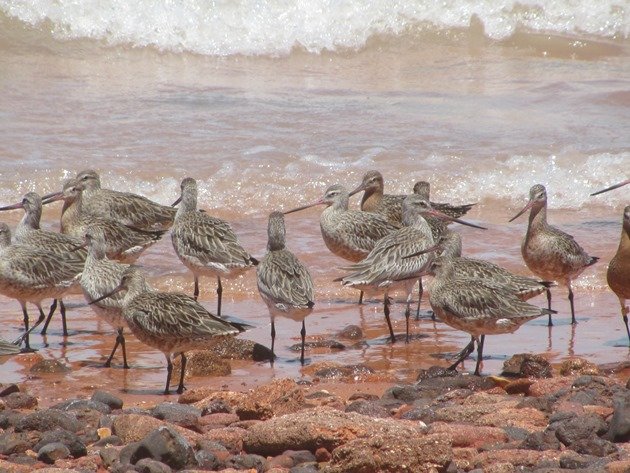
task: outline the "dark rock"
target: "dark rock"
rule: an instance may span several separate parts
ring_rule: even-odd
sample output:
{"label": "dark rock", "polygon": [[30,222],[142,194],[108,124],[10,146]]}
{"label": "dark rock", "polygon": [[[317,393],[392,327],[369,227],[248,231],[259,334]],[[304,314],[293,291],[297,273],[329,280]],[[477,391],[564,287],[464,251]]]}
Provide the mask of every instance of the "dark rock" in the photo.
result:
{"label": "dark rock", "polygon": [[617,446],[613,443],[601,438],[593,436],[589,438],[580,439],[571,444],[569,448],[581,454],[603,457],[613,454],[618,450]]}
{"label": "dark rock", "polygon": [[253,361],[264,361],[271,360],[273,356],[271,349],[259,343],[255,343],[252,349],[252,357]]}
{"label": "dark rock", "polygon": [[64,411],[73,411],[78,410],[89,409],[94,410],[102,414],[107,414],[111,413],[111,408],[106,404],[99,401],[90,400],[84,399],[71,399],[57,404],[51,407],[52,409],[56,409]]}
{"label": "dark rock", "polygon": [[30,369],[30,373],[66,373],[71,371],[71,368],[67,366],[63,363],[57,360],[51,359],[47,359],[36,362]]}
{"label": "dark rock", "polygon": [[17,453],[22,453],[32,448],[34,444],[39,440],[30,436],[28,432],[6,432],[0,435],[0,454],[5,455],[11,455]]}
{"label": "dark rock", "polygon": [[553,426],[553,430],[555,430],[556,436],[565,446],[570,446],[579,440],[586,440],[594,436],[601,435],[607,431],[607,425],[599,416],[592,414],[588,414],[573,417],[559,422]]}
{"label": "dark rock", "polygon": [[420,390],[417,386],[413,385],[396,385],[386,390],[382,397],[384,399],[395,399],[407,403],[412,403],[418,399],[422,398],[424,396],[424,392]]}
{"label": "dark rock", "polygon": [[591,456],[587,455],[582,455],[571,451],[567,451],[560,456],[559,463],[561,468],[566,469],[574,470],[581,469],[587,469],[593,465],[598,459],[598,457]]}
{"label": "dark rock", "polygon": [[316,456],[312,452],[308,450],[287,450],[282,454],[287,456],[292,459],[294,465],[299,465],[305,463],[317,462]]}
{"label": "dark rock", "polygon": [[14,392],[2,397],[6,407],[10,409],[32,409],[37,406],[38,402],[36,397],[22,392]]}
{"label": "dark rock", "polygon": [[167,465],[176,470],[182,469],[185,466],[195,462],[193,450],[185,438],[170,427],[163,426],[153,431],[138,443],[137,447],[130,457],[130,463],[134,464],[142,458],[151,458]]}
{"label": "dark rock", "polygon": [[336,334],[341,338],[353,340],[360,340],[363,338],[363,334],[362,330],[359,326],[355,325],[348,325]]}
{"label": "dark rock", "polygon": [[225,468],[225,463],[220,460],[216,455],[208,451],[204,450],[201,450],[195,453],[195,459],[197,463],[199,468],[203,470],[218,471]]}
{"label": "dark rock", "polygon": [[349,401],[353,401],[361,399],[371,401],[378,400],[379,396],[369,393],[358,392],[351,395],[350,395],[348,399]]}
{"label": "dark rock", "polygon": [[4,411],[0,411],[0,429],[7,429],[13,427],[19,423],[19,421],[27,414],[11,409]]}
{"label": "dark rock", "polygon": [[44,432],[39,442],[34,446],[33,450],[38,451],[46,445],[53,443],[62,443],[67,447],[70,453],[74,458],[78,458],[87,455],[87,450],[85,445],[75,433],[60,429],[56,429],[52,431]]}
{"label": "dark rock", "polygon": [[99,450],[99,455],[104,467],[109,470],[111,466],[115,464],[115,463],[119,463],[119,459],[120,453],[118,449],[110,447],[106,447]]}
{"label": "dark rock", "polygon": [[52,430],[59,428],[73,432],[76,432],[79,428],[79,423],[74,415],[66,412],[55,409],[46,409],[26,415],[20,419],[14,427],[17,432],[29,430],[36,430],[42,432]]}
{"label": "dark rock", "polygon": [[224,400],[218,399],[210,402],[202,409],[201,414],[203,416],[210,414],[219,413],[231,413],[232,409]]}
{"label": "dark rock", "polygon": [[145,458],[138,461],[135,465],[135,470],[139,473],[172,473],[172,469],[167,465],[161,462],[147,458]]}
{"label": "dark rock", "polygon": [[421,407],[416,407],[418,408],[413,408],[407,411],[400,415],[400,419],[406,420],[419,421],[425,421],[427,417],[425,408]]}
{"label": "dark rock", "polygon": [[4,397],[10,394],[15,393],[20,391],[19,387],[15,384],[11,383],[12,384],[0,384],[0,397]]}
{"label": "dark rock", "polygon": [[248,470],[255,469],[259,473],[265,472],[266,458],[259,455],[251,454],[240,454],[230,457],[225,463],[227,468],[233,468],[239,470]]}
{"label": "dark rock", "polygon": [[607,439],[614,442],[626,442],[630,441],[630,392],[627,392],[622,395],[615,396],[613,399],[613,404],[614,410],[608,431],[605,437]]}
{"label": "dark rock", "polygon": [[354,365],[326,367],[316,371],[314,375],[319,378],[328,379],[335,379],[348,377],[361,376],[374,373],[373,369],[363,364],[358,364]]}
{"label": "dark rock", "polygon": [[502,374],[503,376],[523,378],[552,378],[552,369],[550,364],[546,359],[539,355],[523,353],[525,354],[516,354],[504,362]]}
{"label": "dark rock", "polygon": [[345,412],[355,412],[372,417],[376,417],[383,418],[390,417],[389,411],[379,403],[375,401],[358,400],[353,402],[346,407]]}
{"label": "dark rock", "polygon": [[118,436],[114,435],[110,435],[110,436],[105,437],[95,442],[93,445],[98,447],[111,446],[119,446],[124,445],[122,441]]}
{"label": "dark rock", "polygon": [[529,431],[525,430],[525,429],[513,426],[503,427],[504,432],[505,432],[509,439],[517,441],[524,441],[527,437],[529,435]]}
{"label": "dark rock", "polygon": [[419,381],[430,379],[449,377],[454,377],[458,375],[457,370],[452,370],[439,366],[431,366],[428,370],[422,369],[419,373],[416,380]]}
{"label": "dark rock", "polygon": [[[443,376],[437,376],[441,371],[435,370],[430,369],[424,374],[427,375],[413,385],[418,390],[422,393],[420,397],[426,397],[433,399],[443,396],[446,393],[457,390],[466,390],[470,393],[476,391],[492,389],[496,386],[493,381],[487,377],[483,377],[459,374],[453,375],[446,370]],[[431,373],[437,375],[432,377]]]}
{"label": "dark rock", "polygon": [[520,408],[533,408],[546,413],[551,413],[553,409],[553,405],[555,401],[551,398],[547,396],[543,396],[539,397],[526,397],[515,407]]}
{"label": "dark rock", "polygon": [[113,410],[122,409],[123,405],[123,400],[111,393],[103,390],[96,390],[91,397],[91,400],[105,404],[109,406]]}
{"label": "dark rock", "polygon": [[68,458],[70,456],[70,452],[68,448],[63,443],[57,442],[55,443],[50,443],[45,445],[40,449],[38,451],[37,459],[45,463],[50,464],[54,464],[56,460]]}
{"label": "dark rock", "polygon": [[540,451],[551,450],[558,450],[561,448],[561,444],[556,436],[554,431],[548,430],[543,431],[536,431],[529,434],[522,442],[520,448],[524,449]]}
{"label": "dark rock", "polygon": [[186,427],[196,429],[199,425],[198,421],[203,411],[191,405],[187,405],[167,402],[156,405],[152,410],[151,413],[155,418]]}
{"label": "dark rock", "polygon": [[[340,342],[333,340],[317,340],[313,341],[305,342],[305,348],[325,348],[339,350],[345,350],[346,346]],[[298,352],[301,351],[301,343],[290,345],[290,350]]]}
{"label": "dark rock", "polygon": [[317,463],[311,463],[307,464],[304,464],[295,466],[291,468],[290,467],[289,473],[317,473],[320,471],[319,467]]}

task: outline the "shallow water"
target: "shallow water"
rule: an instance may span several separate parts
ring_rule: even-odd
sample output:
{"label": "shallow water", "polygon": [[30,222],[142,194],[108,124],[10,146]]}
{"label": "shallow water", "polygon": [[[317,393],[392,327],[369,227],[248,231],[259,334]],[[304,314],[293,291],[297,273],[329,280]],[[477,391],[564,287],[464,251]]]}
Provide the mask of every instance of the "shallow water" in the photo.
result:
{"label": "shallow water", "polygon": [[[181,178],[193,175],[199,182],[201,208],[232,223],[244,246],[257,257],[265,253],[267,214],[316,200],[331,183],[355,187],[366,170],[379,168],[385,177],[387,193],[408,193],[416,180],[430,180],[434,201],[479,202],[466,218],[488,226],[487,232],[462,227],[465,254],[489,259],[521,274],[529,274],[519,254],[527,217],[506,223],[526,203],[529,186],[541,182],[549,188],[550,221],[573,235],[588,252],[602,258],[574,283],[578,325],[571,328],[565,290],[554,288],[555,325],[550,331],[542,319],[527,324],[515,334],[487,337],[483,371],[496,374],[507,357],[518,352],[542,353],[555,363],[579,355],[600,364],[627,361],[630,353],[616,298],[606,286],[606,266],[618,246],[622,208],[628,204],[629,186],[594,198],[588,193],[627,178],[630,167],[630,79],[627,11],[612,2],[605,20],[574,14],[572,25],[550,10],[541,12],[538,24],[517,22],[517,5],[507,12],[512,26],[502,31],[501,15],[478,8],[476,21],[465,5],[484,7],[486,2],[462,2],[457,21],[445,11],[434,12],[438,20],[417,19],[396,29],[367,26],[388,24],[389,13],[368,11],[371,21],[355,25],[353,40],[339,36],[326,43],[326,33],[342,35],[341,30],[309,29],[311,37],[297,35],[293,43],[269,35],[274,23],[265,23],[270,44],[244,41],[257,35],[238,35],[215,54],[203,49],[205,33],[184,42],[164,30],[159,38],[143,42],[142,24],[126,36],[114,27],[104,33],[74,11],[66,10],[63,22],[54,8],[71,8],[63,2],[35,2],[29,14],[16,2],[0,1],[0,204],[10,204],[32,189],[44,194],[59,189],[62,180],[89,166],[100,170],[104,186],[140,193],[166,204],[177,198]],[[457,352],[467,341],[467,335],[426,319],[412,323],[412,331],[423,338],[392,346],[385,342],[386,328],[379,300],[356,306],[357,294],[332,282],[343,262],[325,249],[318,227],[319,208],[287,216],[288,245],[312,271],[316,286],[316,309],[307,321],[307,337],[329,338],[349,323],[362,327],[368,346],[341,351],[315,350],[308,353],[309,362],[365,363],[387,379],[413,381],[419,369],[443,362],[439,354]],[[0,360],[0,382],[23,382],[50,402],[96,386],[115,390],[140,403],[162,391],[165,374],[163,355],[135,341],[130,341],[131,370],[101,368],[115,338],[107,325],[97,320],[78,296],[68,297],[70,337],[63,339],[56,319],[48,337],[32,336],[32,343],[44,357],[61,359],[72,367],[70,374],[36,377],[28,371],[28,356]],[[231,377],[192,379],[188,386],[251,386],[279,376],[300,377],[299,354],[288,348],[299,341],[299,324],[289,320],[277,321],[277,364],[234,362]],[[269,345],[269,318],[251,273],[224,284],[224,311],[249,321],[255,328],[240,336]],[[168,235],[138,260],[159,289],[192,292],[192,278],[174,255]],[[4,339],[15,339],[22,329],[19,303],[1,297],[0,320]],[[210,309],[215,309],[215,281],[203,279],[201,301]],[[58,229],[59,206],[45,210],[43,226]],[[404,332],[403,304],[393,307],[396,333]],[[22,215],[16,210],[0,217],[14,226]],[[530,301],[545,306],[544,295]],[[474,369],[473,359],[464,368]]]}

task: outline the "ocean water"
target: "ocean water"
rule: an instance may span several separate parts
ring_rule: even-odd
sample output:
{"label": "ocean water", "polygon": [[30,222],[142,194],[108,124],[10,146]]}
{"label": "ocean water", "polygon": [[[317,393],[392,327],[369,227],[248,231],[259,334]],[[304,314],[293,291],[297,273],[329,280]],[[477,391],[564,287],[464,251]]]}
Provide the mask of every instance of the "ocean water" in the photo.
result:
{"label": "ocean water", "polygon": [[[331,183],[355,187],[368,169],[382,171],[388,193],[408,193],[417,179],[431,181],[434,201],[478,202],[468,217],[489,227],[485,233],[463,228],[465,254],[492,260],[527,275],[519,250],[527,219],[506,223],[525,203],[532,184],[547,185],[551,220],[601,260],[574,283],[579,324],[573,331],[562,321],[549,332],[542,321],[524,326],[516,336],[489,337],[484,372],[498,372],[505,356],[521,351],[544,353],[554,363],[578,354],[601,364],[628,360],[628,347],[616,297],[606,288],[606,266],[617,247],[623,206],[628,205],[629,186],[592,198],[589,193],[630,177],[630,9],[626,2],[461,0],[449,2],[301,2],[165,1],[159,2],[0,0],[0,204],[14,203],[27,191],[50,192],[59,189],[63,180],[88,167],[100,171],[104,186],[136,192],[168,205],[178,196],[180,179],[191,175],[199,181],[201,207],[231,222],[245,247],[257,257],[265,253],[267,214],[316,200]],[[329,253],[320,237],[317,209],[287,217],[288,245],[310,268],[317,286],[317,309],[307,321],[307,334],[326,339],[350,322],[363,326],[370,348],[340,352],[313,351],[311,361],[364,362],[397,379],[412,379],[417,368],[441,362],[434,354],[459,349],[468,336],[423,320],[413,329],[430,337],[393,348],[383,342],[386,329],[378,300],[360,308],[352,303],[357,295],[333,283],[343,262]],[[76,307],[70,313],[71,334],[65,346],[57,326],[46,340],[32,337],[44,356],[65,359],[74,369],[69,377],[85,384],[119,383],[122,369],[102,370],[96,367],[109,350],[108,328],[95,320],[88,308]],[[257,325],[244,336],[269,344],[269,321],[252,273],[223,284],[226,310]],[[192,278],[175,257],[168,236],[138,260],[160,289],[192,292]],[[301,373],[289,346],[300,338],[297,323],[277,323],[280,360],[274,368],[244,363],[223,383],[240,382]],[[162,355],[137,343],[131,346],[143,369],[138,371],[149,392],[158,392],[163,380]],[[20,333],[19,304],[5,299],[0,316],[6,339]],[[0,379],[25,380],[29,370],[11,359],[0,366]],[[553,294],[559,322],[568,318],[566,294],[558,288]],[[215,308],[215,282],[204,279],[201,298],[209,308]],[[45,210],[43,226],[58,229],[59,207]],[[0,217],[14,226],[22,215],[17,210]],[[398,331],[404,327],[401,304],[393,312]],[[213,383],[213,379],[198,379],[193,384]],[[544,306],[544,296],[532,301]]]}

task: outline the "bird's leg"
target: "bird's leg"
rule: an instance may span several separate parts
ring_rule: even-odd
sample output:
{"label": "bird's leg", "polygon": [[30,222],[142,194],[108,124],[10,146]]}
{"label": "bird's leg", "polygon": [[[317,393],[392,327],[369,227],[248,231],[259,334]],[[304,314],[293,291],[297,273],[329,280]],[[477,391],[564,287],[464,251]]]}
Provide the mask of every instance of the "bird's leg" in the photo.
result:
{"label": "bird's leg", "polygon": [[116,351],[120,343],[120,339],[122,335],[122,329],[118,328],[118,334],[115,341],[115,344],[112,351],[109,356],[104,365],[104,367],[109,367],[111,366],[111,362]]}
{"label": "bird's leg", "polygon": [[123,354],[123,368],[125,369],[129,369],[130,367],[128,364],[127,360],[126,351],[126,344],[123,332],[124,328],[121,327],[118,331],[117,341],[119,338],[119,342],[121,346]]}
{"label": "bird's leg", "polygon": [[628,336],[630,342],[630,330],[628,324],[628,316],[629,310],[628,308],[625,304],[625,299],[624,299],[620,297],[619,299],[621,307],[621,312]]}
{"label": "bird's leg", "polygon": [[193,296],[194,300],[197,300],[199,295],[199,281],[198,276],[194,275],[194,291]]}
{"label": "bird's leg", "polygon": [[384,312],[386,320],[390,333],[390,335],[392,343],[396,342],[393,329],[390,318],[390,311],[389,309],[390,301],[386,291],[384,298]]}
{"label": "bird's leg", "polygon": [[577,323],[576,321],[574,307],[574,297],[570,282],[569,280],[568,286],[569,294],[568,292],[568,297],[570,304],[572,320],[571,321],[572,325]]}
{"label": "bird's leg", "polygon": [[166,384],[164,392],[165,396],[166,395],[170,394],[170,383],[173,369],[173,365],[170,357],[170,353],[166,354],[165,355],[167,362],[167,375]]}
{"label": "bird's leg", "polygon": [[218,299],[217,314],[220,318],[221,314],[222,293],[222,287],[221,278],[217,277],[218,282],[217,293]]}
{"label": "bird's leg", "polygon": [[66,309],[64,303],[62,299],[59,299],[59,304],[61,316],[62,318],[63,336],[67,337],[68,335],[66,317]]}
{"label": "bird's leg", "polygon": [[305,340],[306,331],[305,326],[305,322],[303,319],[302,324],[302,328],[300,332],[301,336],[301,343],[302,341],[301,348],[301,356],[300,360],[302,365],[304,365],[304,360]]}
{"label": "bird's leg", "polygon": [[275,356],[274,349],[276,332],[275,327],[275,322],[272,317],[271,326],[271,356],[270,363],[272,367],[274,362]]}
{"label": "bird's leg", "polygon": [[457,366],[461,363],[471,354],[474,349],[475,338],[472,335],[470,342],[456,355],[457,359],[451,366],[449,366],[448,370],[455,370]]}
{"label": "bird's leg", "polygon": [[409,343],[409,336],[410,314],[410,308],[412,296],[413,287],[411,287],[408,292],[408,296],[407,297],[405,314],[406,328],[406,343]]}
{"label": "bird's leg", "polygon": [[57,299],[54,299],[52,304],[50,307],[49,313],[46,319],[46,321],[41,331],[41,335],[45,335],[47,332],[47,330],[53,315],[57,307],[58,302]]}
{"label": "bird's leg", "polygon": [[184,384],[185,373],[187,361],[187,359],[184,352],[180,352],[181,364],[181,370],[180,379],[177,391],[178,395],[183,393],[185,389]]}
{"label": "bird's leg", "polygon": [[25,345],[24,351],[28,352],[33,351],[30,346],[30,340],[29,333],[30,335],[29,326],[29,317],[27,312],[26,303],[21,303],[23,314],[23,320],[25,331],[23,338]]}
{"label": "bird's leg", "polygon": [[482,362],[483,351],[483,347],[485,339],[485,335],[481,335],[481,336],[477,344],[477,361],[475,370],[474,375],[479,376],[480,376],[480,366]]}
{"label": "bird's leg", "polygon": [[363,303],[363,295],[364,295],[363,291],[360,291],[360,295],[358,303],[360,305],[364,304]]}
{"label": "bird's leg", "polygon": [[420,313],[421,301],[423,293],[423,286],[421,277],[418,281],[418,286],[419,284],[418,291],[418,303],[417,308],[416,319],[420,319]]}
{"label": "bird's leg", "polygon": [[[551,310],[551,298],[552,298],[550,289],[548,288],[547,287],[546,292],[548,304],[548,310]],[[551,313],[549,313],[548,316],[548,326],[553,326]]]}

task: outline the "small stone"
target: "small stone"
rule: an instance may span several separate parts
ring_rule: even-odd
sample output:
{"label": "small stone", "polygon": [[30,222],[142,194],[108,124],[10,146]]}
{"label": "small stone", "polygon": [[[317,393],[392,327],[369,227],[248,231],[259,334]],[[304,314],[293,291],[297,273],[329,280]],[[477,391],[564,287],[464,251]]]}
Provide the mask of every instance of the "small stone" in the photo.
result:
{"label": "small stone", "polygon": [[62,443],[67,447],[70,453],[75,459],[87,455],[86,445],[81,440],[77,434],[61,429],[56,429],[52,431],[44,432],[39,442],[32,448],[36,451],[40,451],[45,445],[55,443]]}
{"label": "small stone", "polygon": [[32,409],[36,407],[38,403],[37,398],[33,396],[26,393],[16,391],[7,395],[3,397],[4,405],[5,403],[6,408],[13,409]]}
{"label": "small stone", "polygon": [[539,355],[529,354],[525,353],[523,354],[516,354],[504,362],[502,376],[508,376],[522,378],[552,378],[552,371],[550,363],[546,359]]}
{"label": "small stone", "polygon": [[598,375],[599,371],[598,367],[593,363],[587,360],[580,358],[572,358],[574,359],[567,360],[562,363],[560,367],[560,374],[563,376],[572,376],[577,374],[582,375]]}
{"label": "small stone", "polygon": [[7,385],[0,384],[0,397],[4,397],[10,394],[15,393],[20,391],[19,387],[15,384],[11,383],[12,384],[5,384]]}
{"label": "small stone", "polygon": [[201,410],[191,405],[180,404],[176,403],[165,402],[157,405],[151,410],[151,414],[158,419],[163,420],[189,428],[196,428],[199,424],[199,419],[201,416]]}
{"label": "small stone", "polygon": [[38,362],[33,365],[30,369],[30,373],[66,373],[72,371],[69,367],[63,363],[57,360],[51,359],[46,359]]}
{"label": "small stone", "polygon": [[149,458],[145,458],[138,461],[135,465],[135,470],[139,473],[172,473],[172,469],[167,465],[161,462]]}
{"label": "small stone", "polygon": [[176,470],[182,469],[185,466],[194,461],[194,453],[192,448],[184,438],[172,428],[163,426],[153,431],[146,437],[142,441],[138,442],[137,446],[130,456],[130,463],[134,464],[143,458],[149,458],[163,463]]}
{"label": "small stone", "polygon": [[113,410],[122,409],[123,405],[123,400],[111,393],[103,390],[96,390],[91,397],[91,400],[99,402],[107,405]]}
{"label": "small stone", "polygon": [[607,439],[613,442],[626,442],[630,441],[630,393],[626,393],[623,395],[615,396],[613,399],[613,405],[614,409],[613,414],[608,431],[606,435]]}
{"label": "small stone", "polygon": [[39,450],[37,455],[37,459],[45,463],[50,464],[54,464],[56,460],[68,458],[70,456],[70,452],[68,448],[62,443],[56,442],[58,443],[50,443],[44,446]]}
{"label": "small stone", "polygon": [[233,468],[236,470],[250,470],[254,469],[259,473],[263,473],[265,469],[266,462],[265,458],[259,455],[251,454],[240,454],[230,457],[225,463],[227,468]]}
{"label": "small stone", "polygon": [[287,450],[282,454],[289,456],[292,460],[295,465],[306,463],[316,462],[316,457],[311,451],[307,450]]}
{"label": "small stone", "polygon": [[332,458],[332,454],[325,448],[321,447],[317,449],[315,453],[316,461],[319,463],[329,462]]}
{"label": "small stone", "polygon": [[31,430],[36,430],[42,432],[52,430],[59,428],[73,432],[76,432],[79,428],[79,423],[74,415],[66,412],[55,409],[46,409],[34,412],[23,417],[18,421],[15,427],[16,432]]}
{"label": "small stone", "polygon": [[336,334],[341,338],[353,340],[360,340],[363,338],[363,334],[362,330],[359,326],[355,325],[348,325]]}

